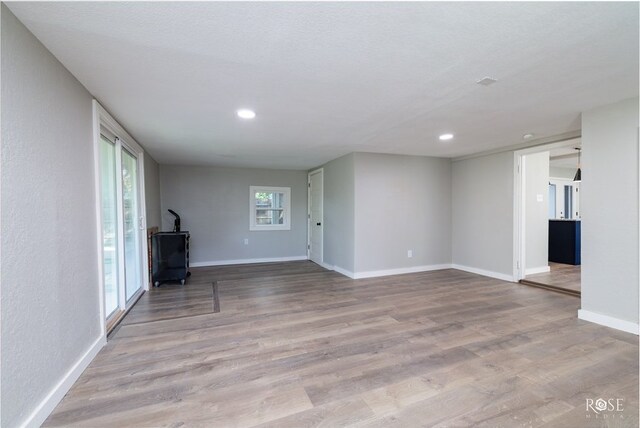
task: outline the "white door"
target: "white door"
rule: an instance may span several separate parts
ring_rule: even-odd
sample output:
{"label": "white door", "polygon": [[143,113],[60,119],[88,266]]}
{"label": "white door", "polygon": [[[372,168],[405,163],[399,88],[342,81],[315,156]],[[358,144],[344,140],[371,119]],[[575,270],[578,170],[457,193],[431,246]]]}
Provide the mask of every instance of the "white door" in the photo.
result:
{"label": "white door", "polygon": [[309,202],[308,251],[309,260],[322,265],[323,259],[323,170],[318,170],[309,174],[309,194],[308,198]]}

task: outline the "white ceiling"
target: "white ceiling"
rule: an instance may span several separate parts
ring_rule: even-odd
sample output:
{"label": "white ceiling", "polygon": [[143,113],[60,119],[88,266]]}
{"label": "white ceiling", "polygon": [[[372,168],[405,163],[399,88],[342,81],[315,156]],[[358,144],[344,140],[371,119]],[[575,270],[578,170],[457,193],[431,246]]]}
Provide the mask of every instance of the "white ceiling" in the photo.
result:
{"label": "white ceiling", "polygon": [[[525,132],[545,137],[579,129],[581,111],[638,95],[638,3],[440,3],[312,3],[58,2],[36,3],[7,3],[10,9],[160,163],[306,169],[353,151],[454,157],[520,143]],[[243,122],[234,115],[240,107],[255,108],[257,119]],[[474,83],[486,75],[499,80],[487,87]],[[444,144],[437,139],[442,132],[453,132],[456,138]]]}

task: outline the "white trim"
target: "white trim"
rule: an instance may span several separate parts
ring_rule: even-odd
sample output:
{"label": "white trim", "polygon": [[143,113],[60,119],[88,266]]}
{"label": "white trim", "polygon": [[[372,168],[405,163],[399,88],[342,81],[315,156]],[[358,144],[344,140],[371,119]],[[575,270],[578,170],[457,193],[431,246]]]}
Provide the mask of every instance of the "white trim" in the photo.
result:
{"label": "white trim", "polygon": [[103,247],[102,207],[102,202],[101,198],[102,192],[102,187],[100,169],[100,124],[99,105],[95,99],[92,101],[93,125],[94,172],[95,209],[96,215],[97,254],[99,258],[98,267],[99,308],[100,316],[100,327],[106,339],[106,312],[105,304],[103,260],[104,260]]}
{"label": "white trim", "polygon": [[513,277],[516,282],[525,278],[526,266],[526,230],[525,226],[526,222],[525,196],[524,191],[526,184],[525,178],[526,158],[518,152],[514,152],[514,221],[513,223],[515,228],[513,237],[514,241],[513,246]]}
{"label": "white trim", "polygon": [[336,272],[348,277],[352,279],[355,279],[355,276],[354,272],[352,272],[338,266],[333,266],[333,270]]}
{"label": "white trim", "polygon": [[320,265],[324,265],[324,196],[324,168],[319,168],[308,173],[308,185],[307,189],[308,199],[308,207],[307,230],[307,256],[310,260],[311,232],[311,191],[310,193],[311,176],[315,174],[321,174],[322,189],[322,193],[321,198],[322,202],[321,211],[321,219],[320,219],[322,231],[321,237],[322,245],[322,252],[320,255],[320,262],[314,261]]}
{"label": "white trim", "polygon": [[446,269],[449,269],[453,266],[450,264],[441,264],[437,265],[428,265],[400,268],[389,269],[385,270],[371,271],[356,272],[354,275],[354,279],[368,278],[388,276],[430,271]]}
{"label": "white trim", "polygon": [[587,321],[633,334],[638,335],[639,333],[639,324],[623,320],[606,315],[600,314],[586,310],[580,309],[578,311],[578,318],[582,320]]}
{"label": "white trim", "polygon": [[126,282],[125,259],[125,241],[124,208],[122,174],[122,142],[116,135],[115,142],[115,158],[116,180],[116,214],[117,228],[116,232],[117,236],[117,256],[118,270],[117,287],[118,313],[126,310]]}
{"label": "white trim", "polygon": [[323,261],[321,263],[313,262],[324,268],[328,270],[329,270],[333,271],[335,267],[328,264]]}
{"label": "white trim", "polygon": [[514,215],[513,228],[513,255],[512,259],[513,273],[513,279],[509,280],[516,282],[525,277],[527,270],[526,266],[525,239],[525,198],[524,191],[525,187],[524,172],[526,167],[524,156],[531,154],[538,153],[564,147],[574,147],[577,143],[577,137],[561,140],[556,137],[552,137],[554,142],[546,144],[540,144],[519,150],[513,151],[514,161],[513,179],[514,187],[514,192],[513,211]]}
{"label": "white trim", "polygon": [[451,268],[480,275],[497,279],[509,282],[516,282],[512,276],[502,273],[485,270],[456,264],[452,264]]}
{"label": "white trim", "polygon": [[106,337],[101,335],[69,370],[38,405],[35,409],[20,426],[23,427],[39,427],[46,419],[60,402],[90,363],[106,343]]}
{"label": "white trim", "polygon": [[144,179],[145,175],[144,164],[145,154],[144,151],[138,156],[138,172],[141,183],[138,195],[140,200],[139,205],[138,219],[139,221],[138,225],[140,230],[141,247],[140,248],[142,260],[142,279],[143,281],[142,290],[148,291],[150,282],[149,273],[150,266],[149,266],[147,230],[146,199],[146,195],[145,191],[146,185]]}
{"label": "white trim", "polygon": [[190,263],[190,267],[206,267],[211,266],[232,265],[243,264],[264,263],[281,262],[292,261],[309,260],[305,254],[300,256],[279,257],[271,258],[262,258],[244,259],[222,260],[212,261],[198,262],[194,262]]}
{"label": "white trim", "polygon": [[527,268],[525,272],[525,275],[530,275],[550,272],[550,266],[540,266],[542,267],[531,268]]}
{"label": "white trim", "polygon": [[99,135],[99,128],[100,124],[122,140],[129,147],[136,152],[141,153],[145,151],[126,130],[102,107],[98,101],[94,99],[93,104],[95,110],[99,121],[98,128],[97,130]]}

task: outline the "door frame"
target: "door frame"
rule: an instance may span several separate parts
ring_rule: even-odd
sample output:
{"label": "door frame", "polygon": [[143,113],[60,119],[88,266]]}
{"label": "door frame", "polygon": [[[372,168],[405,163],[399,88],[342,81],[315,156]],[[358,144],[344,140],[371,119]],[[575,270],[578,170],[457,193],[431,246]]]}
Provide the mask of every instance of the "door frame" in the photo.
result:
{"label": "door frame", "polygon": [[[96,222],[96,238],[98,261],[98,273],[99,305],[101,329],[105,338],[108,326],[112,326],[134,305],[144,292],[149,290],[148,265],[148,249],[146,233],[146,204],[144,176],[144,150],[118,122],[94,99],[92,102],[93,116],[94,181]],[[106,318],[105,286],[104,281],[103,258],[102,213],[100,163],[100,129],[101,125],[113,133],[119,141],[116,145],[116,173],[121,174],[118,149],[125,148],[136,156],[137,162],[139,179],[138,183],[140,242],[142,281],[141,288],[126,302],[126,294],[123,301],[119,298],[119,305],[120,311],[115,311],[112,317]],[[121,192],[117,190],[118,208],[122,205]],[[119,230],[123,230],[121,222],[121,213],[119,212],[117,217]],[[119,272],[124,268],[119,256]],[[122,239],[118,239],[119,253],[120,249]]]}
{"label": "door frame", "polygon": [[320,264],[324,266],[324,229],[325,225],[324,218],[324,168],[319,168],[314,170],[313,170],[308,173],[308,184],[307,191],[308,195],[307,232],[307,259],[311,260],[310,259],[311,235],[311,190],[310,192],[311,184],[311,176],[319,173],[322,183],[322,193],[321,198],[322,202],[321,213],[322,233],[320,238],[322,241],[322,251],[321,255]]}
{"label": "door frame", "polygon": [[524,172],[526,168],[524,156],[528,155],[565,147],[573,147],[578,144],[581,137],[579,136],[565,140],[531,147],[514,151],[514,201],[513,210],[514,216],[513,229],[513,254],[512,265],[514,282],[518,282],[526,277],[526,240],[525,227],[526,223],[525,212],[525,187]]}

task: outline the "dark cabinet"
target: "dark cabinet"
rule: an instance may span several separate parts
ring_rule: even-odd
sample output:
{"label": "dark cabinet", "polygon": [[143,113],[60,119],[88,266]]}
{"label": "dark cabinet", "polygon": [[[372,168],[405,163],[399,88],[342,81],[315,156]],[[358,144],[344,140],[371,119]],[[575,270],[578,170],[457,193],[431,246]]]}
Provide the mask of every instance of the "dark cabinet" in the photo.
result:
{"label": "dark cabinet", "polygon": [[157,288],[162,282],[171,281],[180,281],[183,286],[189,274],[189,241],[190,237],[189,232],[160,232],[151,236],[152,246],[152,282]]}
{"label": "dark cabinet", "polygon": [[559,263],[577,265],[581,265],[581,221],[577,220],[549,220],[549,261]]}

